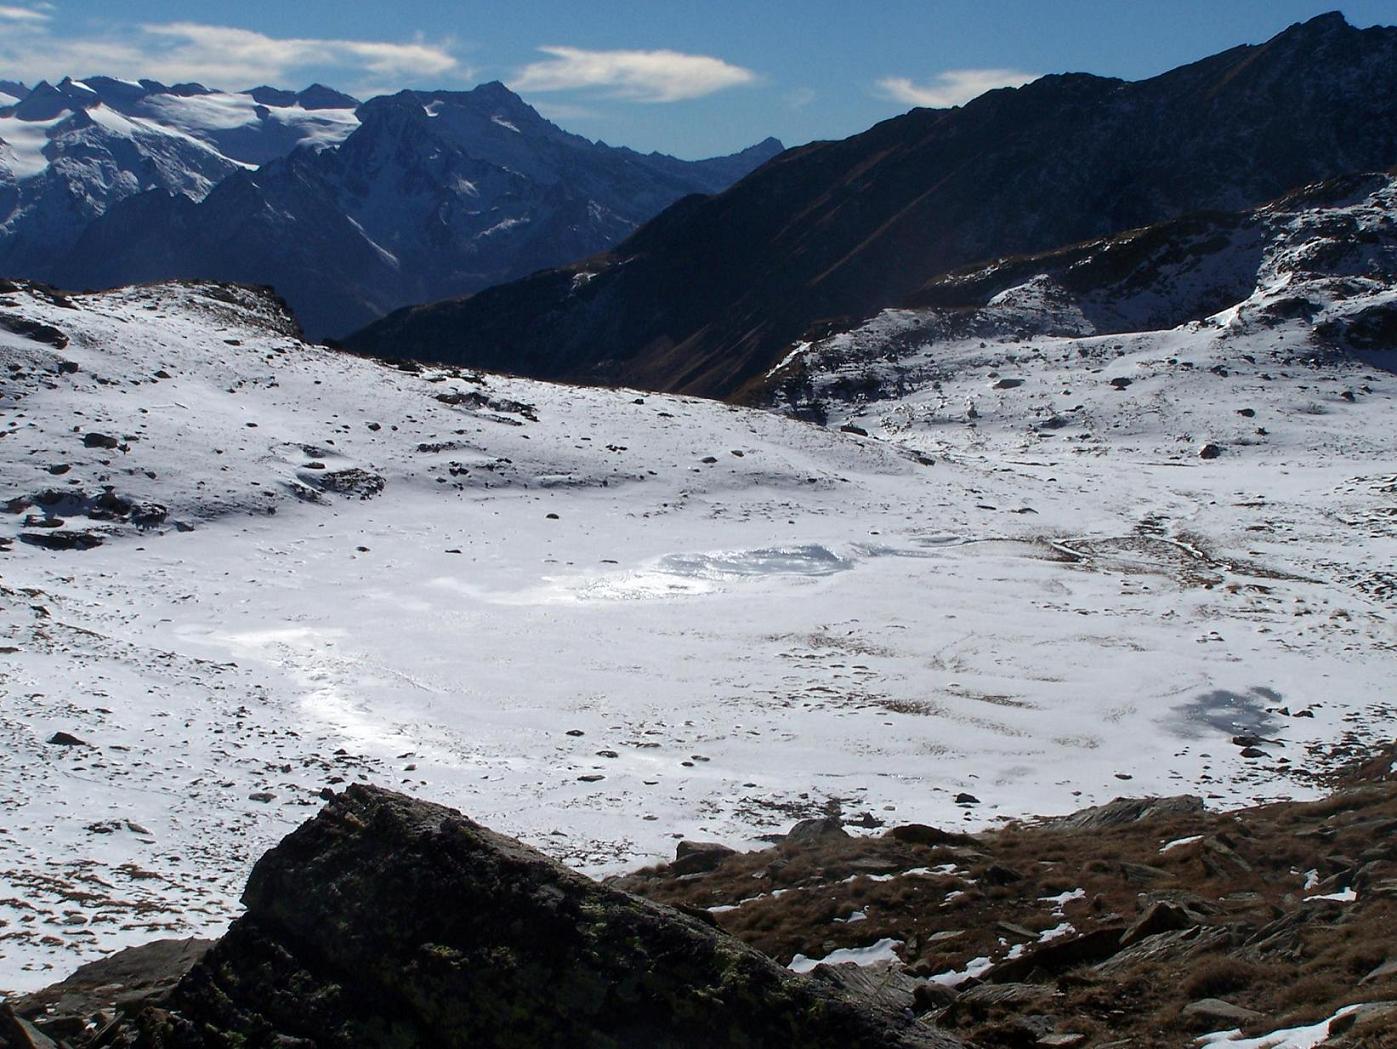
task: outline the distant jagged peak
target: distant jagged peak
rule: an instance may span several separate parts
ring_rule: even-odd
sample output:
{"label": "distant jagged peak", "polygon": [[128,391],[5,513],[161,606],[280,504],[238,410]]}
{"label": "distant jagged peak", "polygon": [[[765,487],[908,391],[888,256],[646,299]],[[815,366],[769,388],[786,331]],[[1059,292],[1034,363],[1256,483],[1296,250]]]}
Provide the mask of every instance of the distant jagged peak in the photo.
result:
{"label": "distant jagged peak", "polygon": [[136,103],[149,95],[166,93],[170,90],[162,83],[152,80],[133,81],[101,75],[97,75],[76,80],[65,76],[58,86],[60,91],[77,105],[85,107],[103,102],[116,108]]}
{"label": "distant jagged peak", "polygon": [[359,99],[317,82],[298,92],[263,85],[241,92],[250,96],[259,103],[267,106],[284,107],[298,106],[307,110],[340,109],[354,109],[360,105]]}
{"label": "distant jagged peak", "polygon": [[138,101],[154,89],[164,91],[164,87],[153,82],[140,83],[102,76],[81,79],[65,76],[55,84],[42,80],[21,97],[21,101],[8,115],[29,121],[44,121],[54,119],[66,111],[76,112],[105,103],[118,107]]}
{"label": "distant jagged peak", "polygon": [[772,156],[785,151],[786,147],[781,140],[773,136],[769,136],[761,141],[736,152],[731,156],[742,157],[758,155],[763,156]]}
{"label": "distant jagged peak", "polygon": [[[491,81],[465,91],[407,89],[386,98],[399,99],[412,99],[431,115],[437,115],[446,110],[453,110],[459,113],[479,116],[488,119],[499,117],[517,126],[554,127],[551,123],[520,97],[499,81]],[[371,105],[382,100],[374,99],[365,105]]]}
{"label": "distant jagged peak", "polygon": [[71,99],[46,80],[41,80],[12,110],[12,115],[22,121],[35,122],[52,120],[73,108]]}
{"label": "distant jagged peak", "polygon": [[296,96],[294,92],[265,85],[260,85],[241,92],[251,97],[257,102],[263,105],[282,107],[294,105]]}
{"label": "distant jagged peak", "polygon": [[303,109],[309,110],[326,109],[354,109],[360,104],[360,99],[318,82],[314,82],[296,95],[297,101]]}
{"label": "distant jagged peak", "polygon": [[523,146],[523,140],[569,140],[581,147],[590,147],[589,142],[554,125],[502,84],[491,82],[467,91],[405,89],[395,94],[376,97],[360,105],[357,111],[361,124],[362,138],[372,134],[375,127],[402,129],[409,126],[418,127],[431,135],[473,152],[485,148],[488,141],[495,144],[488,149],[503,149],[511,152]]}
{"label": "distant jagged peak", "polygon": [[217,93],[215,90],[197,82],[186,82],[178,83],[166,88],[154,81],[142,80],[141,84],[153,87],[153,94],[158,90],[162,90],[179,97],[188,97],[199,96]]}
{"label": "distant jagged peak", "polygon": [[1367,29],[1360,29],[1351,24],[1342,12],[1335,10],[1293,23],[1266,42],[1256,46],[1263,49],[1290,51],[1306,54],[1325,54],[1327,47],[1345,46],[1362,38],[1397,33],[1393,26],[1377,25]]}
{"label": "distant jagged peak", "polygon": [[[150,79],[131,80],[103,75],[79,78],[65,76],[55,84],[42,80],[31,89],[18,82],[0,80],[0,92],[21,100],[9,109],[8,115],[31,121],[53,119],[65,109],[77,110],[103,104],[120,111],[128,111],[150,97],[164,95],[186,98],[226,93],[196,82],[185,82],[169,85]],[[277,107],[298,106],[306,110],[352,110],[360,105],[359,99],[323,84],[314,83],[300,91],[291,91],[263,85],[238,93],[250,96],[260,104]]]}
{"label": "distant jagged peak", "polygon": [[1303,34],[1309,36],[1332,33],[1338,31],[1354,29],[1340,10],[1332,10],[1315,16],[1309,19],[1294,23],[1283,32],[1282,36]]}
{"label": "distant jagged peak", "polygon": [[491,101],[512,101],[522,103],[522,98],[508,88],[502,81],[494,80],[480,83],[480,84],[464,93],[480,99]]}
{"label": "distant jagged peak", "polygon": [[480,84],[463,95],[484,107],[499,107],[517,112],[527,112],[537,115],[535,110],[518,95],[512,91],[503,83],[497,80]]}

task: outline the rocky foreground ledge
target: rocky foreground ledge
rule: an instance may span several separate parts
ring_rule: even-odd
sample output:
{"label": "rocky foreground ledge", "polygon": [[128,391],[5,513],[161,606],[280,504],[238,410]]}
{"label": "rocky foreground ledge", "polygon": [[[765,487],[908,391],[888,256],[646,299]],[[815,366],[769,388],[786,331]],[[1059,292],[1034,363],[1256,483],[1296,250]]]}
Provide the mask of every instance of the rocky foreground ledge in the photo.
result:
{"label": "rocky foreground ledge", "polygon": [[[243,897],[248,910],[172,990],[153,980],[120,1003],[104,1027],[57,1028],[58,1004],[67,993],[69,1014],[101,998],[102,961],[83,979],[50,990],[34,1015],[37,1027],[11,1013],[0,1019],[0,1046],[45,1049],[64,1037],[73,1045],[184,1049],[367,1049],[371,1047],[636,1047],[761,1047],[954,1049],[962,1043],[911,1017],[790,971],[699,917],[593,882],[512,839],[493,833],[449,809],[372,787],[355,784],[257,862]],[[179,945],[162,947],[178,963]]]}
{"label": "rocky foreground ledge", "polygon": [[1397,1049],[1397,748],[1364,755],[1330,781],[1327,798],[1215,813],[1195,797],[1122,799],[1068,816],[969,835],[913,824],[850,835],[838,815],[803,821],[771,848],[742,854],[715,844],[681,842],[674,862],[598,884],[445,808],[366,786],[352,786],[257,863],[243,897],[248,909],[221,941],[159,941],[85,966],[63,983],[0,1007],[0,1049],[290,1049],[451,1047],[837,1047],[1066,1049]]}

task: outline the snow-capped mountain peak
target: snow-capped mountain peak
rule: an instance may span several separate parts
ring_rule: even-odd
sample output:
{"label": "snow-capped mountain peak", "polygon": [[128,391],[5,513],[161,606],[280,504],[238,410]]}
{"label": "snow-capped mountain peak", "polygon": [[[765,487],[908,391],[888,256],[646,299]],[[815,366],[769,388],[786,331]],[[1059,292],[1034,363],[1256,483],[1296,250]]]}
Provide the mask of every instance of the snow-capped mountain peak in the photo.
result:
{"label": "snow-capped mountain peak", "polygon": [[132,81],[103,76],[38,83],[10,105],[0,106],[0,272],[43,277],[72,247],[89,224],[117,202],[152,189],[198,201],[232,173],[283,156],[303,145],[322,147],[340,143],[357,125],[356,100],[316,85],[286,99],[260,101],[250,93],[216,91],[198,84],[165,85],[152,80]]}
{"label": "snow-capped mountain peak", "polygon": [[316,335],[342,334],[401,305],[440,295],[458,294],[609,247],[673,201],[691,193],[719,191],[782,149],[773,139],[729,157],[697,162],[609,147],[558,128],[498,81],[466,91],[405,91],[363,102],[318,83],[296,93],[264,85],[240,92],[97,76],[38,84],[12,105],[0,106],[0,272],[84,288],[185,275],[277,284]]}
{"label": "snow-capped mountain peak", "polygon": [[[252,172],[231,172],[211,193],[191,193],[152,179],[153,192],[121,200],[93,222],[41,276],[69,287],[95,287],[172,277],[211,277],[277,286],[314,336],[339,335],[399,307],[441,295],[461,294],[610,247],[667,205],[689,194],[720,190],[781,150],[774,140],[732,156],[695,162],[605,146],[555,126],[500,82],[465,91],[404,91],[370,100],[347,112],[290,105],[247,121],[245,107],[269,108],[249,95],[152,96],[139,105],[199,126],[192,131],[222,145],[251,127],[264,135],[275,120],[302,130],[342,112],[354,126],[332,149],[288,151]],[[263,99],[291,100],[256,89]],[[324,93],[309,91],[312,105]]]}

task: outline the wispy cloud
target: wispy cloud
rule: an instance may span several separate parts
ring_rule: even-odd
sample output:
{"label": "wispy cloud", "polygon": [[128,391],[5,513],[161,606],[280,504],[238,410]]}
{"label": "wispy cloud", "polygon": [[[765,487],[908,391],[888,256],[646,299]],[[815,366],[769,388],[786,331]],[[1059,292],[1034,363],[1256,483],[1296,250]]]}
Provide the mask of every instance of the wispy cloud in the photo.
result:
{"label": "wispy cloud", "polygon": [[49,21],[50,17],[45,11],[33,8],[4,5],[0,5],[0,21],[9,22],[41,23]]}
{"label": "wispy cloud", "polygon": [[918,83],[907,77],[887,77],[878,81],[877,86],[883,96],[907,105],[941,108],[961,105],[990,90],[1005,87],[1017,87],[1036,79],[1036,75],[1017,70],[988,68],[948,70],[935,75],[928,82]]}
{"label": "wispy cloud", "polygon": [[[330,38],[282,38],[240,28],[192,22],[150,23],[99,36],[54,33],[43,17],[11,20],[7,32],[0,36],[0,70],[24,80],[103,74],[125,77],[148,77],[168,82],[194,80],[234,90],[265,82],[288,85],[312,75],[336,77],[350,89],[370,79],[399,83],[427,79],[469,79],[473,72],[452,54],[452,43],[415,40],[404,42],[371,41]],[[4,12],[28,9],[0,7],[0,22],[8,18]]]}
{"label": "wispy cloud", "polygon": [[644,102],[672,102],[702,97],[727,88],[756,83],[757,73],[711,56],[690,54],[667,50],[619,50],[597,51],[550,44],[537,49],[551,57],[526,65],[514,78],[510,86],[519,91],[540,92],[591,89],[615,97]]}
{"label": "wispy cloud", "polygon": [[156,79],[202,76],[227,83],[278,78],[299,68],[329,66],[359,66],[382,78],[406,75],[439,76],[455,69],[458,61],[442,47],[419,42],[395,43],[319,38],[275,38],[252,30],[187,22],[142,25],[142,33],[171,43],[168,48],[155,48],[150,66]]}

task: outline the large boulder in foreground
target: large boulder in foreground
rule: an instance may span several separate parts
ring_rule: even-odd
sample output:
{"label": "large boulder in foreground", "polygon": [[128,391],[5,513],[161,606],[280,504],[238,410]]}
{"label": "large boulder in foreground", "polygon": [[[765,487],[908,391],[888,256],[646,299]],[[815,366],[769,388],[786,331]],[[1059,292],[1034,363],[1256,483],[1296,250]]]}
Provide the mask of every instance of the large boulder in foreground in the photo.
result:
{"label": "large boulder in foreground", "polygon": [[863,1047],[959,1047],[958,1042],[903,1015],[878,1009],[792,972],[697,918],[597,884],[510,838],[496,834],[446,808],[355,784],[257,862],[243,898],[249,910],[179,985],[166,1008],[144,1013],[140,1044],[161,1049],[440,1047],[705,1047],[785,1047],[856,1049]]}

